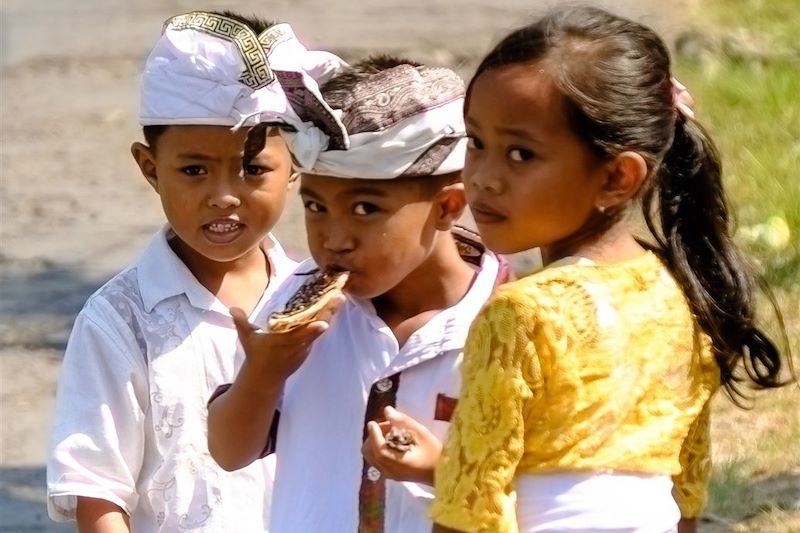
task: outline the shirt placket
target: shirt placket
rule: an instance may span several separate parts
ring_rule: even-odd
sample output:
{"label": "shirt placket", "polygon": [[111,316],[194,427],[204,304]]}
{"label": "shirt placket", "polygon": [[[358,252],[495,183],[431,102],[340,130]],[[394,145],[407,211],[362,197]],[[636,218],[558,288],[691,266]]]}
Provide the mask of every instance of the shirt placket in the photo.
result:
{"label": "shirt placket", "polygon": [[[362,468],[362,475],[359,493],[359,533],[383,533],[384,529],[386,489],[385,478],[378,469],[364,461]],[[375,421],[379,423],[385,421],[384,410],[386,406],[396,406],[397,393],[401,374],[398,372],[388,377],[381,379],[372,385],[367,402],[363,428],[363,439],[367,439],[367,425],[369,421]]]}

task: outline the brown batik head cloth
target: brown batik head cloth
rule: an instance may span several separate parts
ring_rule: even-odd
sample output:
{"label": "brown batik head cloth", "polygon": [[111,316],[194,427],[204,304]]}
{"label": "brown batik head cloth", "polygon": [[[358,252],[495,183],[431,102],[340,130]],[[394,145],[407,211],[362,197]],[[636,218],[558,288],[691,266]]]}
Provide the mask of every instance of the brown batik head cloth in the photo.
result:
{"label": "brown batik head cloth", "polygon": [[339,109],[331,109],[321,96],[318,86],[308,76],[275,71],[290,103],[304,123],[293,132],[286,132],[285,136],[300,171],[313,174],[365,179],[390,179],[407,176],[439,175],[462,170],[466,146],[463,114],[464,84],[460,77],[449,69],[402,64],[374,74],[356,84]]}

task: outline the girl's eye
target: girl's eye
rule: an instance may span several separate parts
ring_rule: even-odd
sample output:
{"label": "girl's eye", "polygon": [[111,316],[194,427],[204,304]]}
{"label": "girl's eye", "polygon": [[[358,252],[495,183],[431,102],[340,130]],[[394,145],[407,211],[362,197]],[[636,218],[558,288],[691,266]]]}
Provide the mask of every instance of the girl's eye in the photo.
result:
{"label": "girl's eye", "polygon": [[484,147],[483,146],[479,139],[473,136],[468,136],[467,139],[467,148],[472,150],[477,149],[481,149]]}
{"label": "girl's eye", "polygon": [[376,205],[366,202],[360,202],[355,204],[353,208],[353,214],[358,215],[368,215],[372,213],[376,212],[380,209]]}
{"label": "girl's eye", "polygon": [[189,176],[198,176],[208,174],[205,168],[199,165],[188,165],[180,169],[181,172]]}
{"label": "girl's eye", "polygon": [[307,211],[315,213],[319,213],[324,211],[324,207],[315,201],[309,200],[304,202],[304,207]]}
{"label": "girl's eye", "polygon": [[523,148],[511,148],[508,152],[508,156],[512,161],[521,162],[531,160],[534,156],[534,152],[530,150]]}

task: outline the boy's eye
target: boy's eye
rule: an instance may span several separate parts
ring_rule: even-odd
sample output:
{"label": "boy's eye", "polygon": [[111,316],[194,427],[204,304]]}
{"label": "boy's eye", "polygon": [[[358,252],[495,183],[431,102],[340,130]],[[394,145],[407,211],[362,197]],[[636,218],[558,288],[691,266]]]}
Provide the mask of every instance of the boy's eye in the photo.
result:
{"label": "boy's eye", "polygon": [[352,211],[354,215],[358,215],[362,216],[371,214],[376,212],[379,210],[378,206],[368,202],[357,202],[353,207]]}
{"label": "boy's eye", "polygon": [[523,148],[511,148],[508,152],[508,156],[512,161],[521,162],[527,161],[533,159],[534,155],[533,151]]}
{"label": "boy's eye", "polygon": [[189,176],[198,176],[207,174],[206,170],[203,166],[197,165],[188,165],[180,169],[181,172]]}
{"label": "boy's eye", "polygon": [[247,176],[259,176],[266,173],[272,170],[264,166],[254,165],[246,165],[243,169]]}
{"label": "boy's eye", "polygon": [[483,147],[482,143],[481,142],[477,137],[473,136],[468,136],[467,139],[467,148],[472,150],[477,149],[482,149]]}
{"label": "boy's eye", "polygon": [[307,211],[315,213],[319,213],[324,211],[324,207],[317,202],[312,200],[304,201],[304,207]]}

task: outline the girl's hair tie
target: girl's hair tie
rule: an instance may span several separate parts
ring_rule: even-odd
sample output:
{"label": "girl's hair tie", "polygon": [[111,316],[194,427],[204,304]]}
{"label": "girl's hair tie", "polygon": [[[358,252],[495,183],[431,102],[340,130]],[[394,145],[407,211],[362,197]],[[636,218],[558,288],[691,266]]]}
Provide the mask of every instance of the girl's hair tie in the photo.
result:
{"label": "girl's hair tie", "polygon": [[690,118],[694,118],[694,112],[692,108],[694,104],[694,100],[685,85],[684,85],[673,76],[671,79],[672,86],[673,106],[685,117]]}

